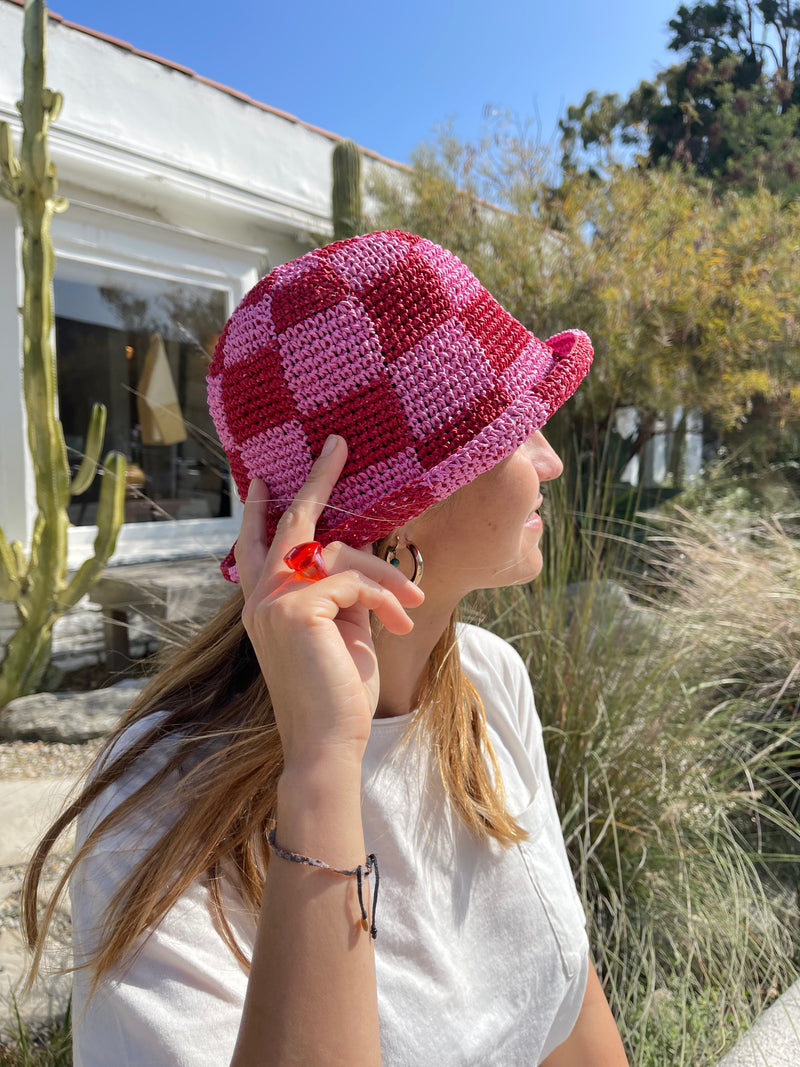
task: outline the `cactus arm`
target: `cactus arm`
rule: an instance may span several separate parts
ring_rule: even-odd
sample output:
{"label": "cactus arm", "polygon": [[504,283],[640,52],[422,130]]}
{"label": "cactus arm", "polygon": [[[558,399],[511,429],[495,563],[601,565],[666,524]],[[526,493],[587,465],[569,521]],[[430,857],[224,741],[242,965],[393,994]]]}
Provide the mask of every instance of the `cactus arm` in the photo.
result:
{"label": "cactus arm", "polygon": [[119,530],[124,520],[127,462],[125,457],[117,452],[109,452],[103,460],[104,476],[100,494],[98,512],[98,531],[94,545],[95,553],[104,566],[114,551]]}
{"label": "cactus arm", "polygon": [[[29,451],[33,462],[37,510],[32,537],[26,587],[18,605],[26,611],[31,628],[41,627],[43,634],[42,642],[32,635],[20,641],[39,665],[54,622],[54,602],[66,583],[69,482],[70,475],[62,426],[55,413],[56,369],[51,339],[53,326],[52,285],[55,264],[50,231],[57,186],[55,168],[49,157],[47,133],[51,116],[60,107],[61,97],[45,88],[45,32],[47,15],[43,0],[26,0],[24,28],[23,96],[20,106],[22,124],[20,196],[17,205],[22,227],[22,264],[25,283],[23,310],[23,379]],[[24,668],[24,686],[35,685],[38,669]]]}
{"label": "cactus arm", "polygon": [[20,619],[25,620],[28,616],[28,612],[24,594],[27,586],[27,574],[28,566],[20,541],[15,541],[9,544],[2,529],[0,529],[0,600],[14,602]]}
{"label": "cactus arm", "polygon": [[36,691],[50,664],[52,653],[52,637],[53,627],[56,619],[52,618],[47,626],[38,633],[33,644],[33,653],[30,658],[22,680],[23,693],[28,694]]}
{"label": "cactus arm", "polygon": [[17,598],[20,588],[20,573],[17,560],[1,528],[0,530],[0,600],[12,601]]}
{"label": "cactus arm", "polygon": [[70,486],[70,496],[76,496],[81,494],[89,488],[94,479],[100,452],[104,440],[107,415],[105,405],[94,403],[92,410],[87,433],[83,459],[78,470],[72,479]]}
{"label": "cactus arm", "polygon": [[357,145],[351,140],[343,140],[334,147],[332,158],[332,216],[334,235],[336,240],[357,235],[362,231],[361,176],[361,153]]}
{"label": "cactus arm", "polygon": [[17,630],[9,641],[0,677],[0,709],[4,708],[12,699],[34,692],[49,663],[52,645],[53,618],[43,627],[30,620],[25,621]]}
{"label": "cactus arm", "polygon": [[[35,518],[31,541],[26,584],[18,604],[32,617],[44,621],[53,610],[54,597],[65,585],[68,517],[64,508],[51,519],[40,509]],[[53,566],[54,562],[59,563],[63,558],[64,574]]]}
{"label": "cactus arm", "polygon": [[14,152],[11,128],[7,122],[1,122],[0,127],[0,195],[15,203],[19,202],[20,188],[21,166]]}
{"label": "cactus arm", "polygon": [[[48,522],[55,523],[58,510],[66,508],[69,498],[69,471],[62,428],[55,416],[55,358],[50,341],[53,322],[52,287],[54,256],[49,232],[56,186],[55,168],[49,157],[47,133],[52,111],[60,106],[60,96],[44,88],[46,10],[42,0],[28,0],[25,8],[22,116],[23,128],[21,158],[23,186],[18,206],[23,230],[22,258],[25,281],[25,296],[23,308],[23,370],[29,445],[34,464],[37,504]],[[58,560],[52,556],[47,564],[58,572],[62,570]],[[60,539],[55,538],[51,544],[56,548]]]}
{"label": "cactus arm", "polygon": [[113,452],[107,454],[103,462],[103,475],[97,515],[98,532],[95,540],[93,557],[83,563],[57,601],[58,608],[62,611],[74,606],[92,585],[114,552],[119,531],[124,519],[126,458],[119,453]]}
{"label": "cactus arm", "polygon": [[28,563],[25,557],[23,547],[20,541],[16,540],[11,543],[10,547],[15,561],[17,571],[21,579],[26,575],[28,567]]}

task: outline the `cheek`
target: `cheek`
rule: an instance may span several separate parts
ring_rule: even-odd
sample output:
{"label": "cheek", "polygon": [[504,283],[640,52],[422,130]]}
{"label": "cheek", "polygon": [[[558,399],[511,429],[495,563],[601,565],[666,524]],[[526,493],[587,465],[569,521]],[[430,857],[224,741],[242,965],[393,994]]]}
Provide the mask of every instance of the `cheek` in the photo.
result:
{"label": "cheek", "polygon": [[526,464],[523,469],[516,471],[509,471],[509,476],[499,481],[495,486],[491,498],[485,501],[483,507],[483,516],[490,515],[495,528],[516,529],[529,515],[535,503],[538,493],[538,489],[535,478],[531,478],[531,467]]}

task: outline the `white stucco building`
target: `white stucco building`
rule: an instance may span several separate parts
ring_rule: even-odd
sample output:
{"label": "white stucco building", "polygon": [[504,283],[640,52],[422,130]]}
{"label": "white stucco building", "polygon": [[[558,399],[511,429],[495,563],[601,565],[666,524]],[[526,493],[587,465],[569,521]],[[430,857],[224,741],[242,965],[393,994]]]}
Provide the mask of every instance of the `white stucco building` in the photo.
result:
{"label": "white stucco building", "polygon": [[[237,529],[237,510],[205,404],[205,373],[216,335],[243,294],[268,269],[330,239],[331,152],[338,138],[168,62],[51,15],[48,28],[47,86],[64,94],[65,106],[50,135],[51,153],[70,209],[54,219],[56,341],[60,412],[72,461],[79,461],[91,402],[103,401],[110,412],[105,446],[123,451],[139,484],[131,486],[114,564],[226,552]],[[0,523],[8,538],[28,542],[36,509],[32,476],[26,446],[21,374],[21,236],[14,205],[0,198]],[[11,123],[17,147],[22,126],[15,103],[21,96],[23,6],[21,0],[0,0],[0,119]],[[162,443],[136,401],[155,369],[175,392],[181,419],[173,443]],[[97,486],[71,506],[70,563],[75,566],[91,551]],[[397,166],[365,150],[364,169]]]}

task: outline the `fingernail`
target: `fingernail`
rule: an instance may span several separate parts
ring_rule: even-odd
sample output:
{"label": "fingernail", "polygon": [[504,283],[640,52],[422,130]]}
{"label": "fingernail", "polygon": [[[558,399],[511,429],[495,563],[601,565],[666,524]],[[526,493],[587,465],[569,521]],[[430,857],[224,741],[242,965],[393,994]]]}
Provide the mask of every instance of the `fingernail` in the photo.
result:
{"label": "fingernail", "polygon": [[338,441],[338,435],[329,435],[324,444],[320,454],[320,458],[324,457],[332,453],[335,448]]}

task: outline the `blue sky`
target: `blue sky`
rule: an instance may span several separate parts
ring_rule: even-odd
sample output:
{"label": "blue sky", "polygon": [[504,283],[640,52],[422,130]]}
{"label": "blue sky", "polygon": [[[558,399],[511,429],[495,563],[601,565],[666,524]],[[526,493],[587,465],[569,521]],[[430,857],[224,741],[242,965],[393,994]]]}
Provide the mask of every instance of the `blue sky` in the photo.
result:
{"label": "blue sky", "polygon": [[407,161],[413,147],[434,137],[436,127],[451,120],[462,139],[478,137],[486,108],[507,109],[521,119],[535,119],[543,143],[553,139],[558,118],[590,89],[626,93],[676,58],[668,49],[668,20],[674,16],[681,0],[440,0],[350,2],[271,0],[131,0],[51,0],[51,9],[64,18],[121,39],[170,60],[399,161]]}

